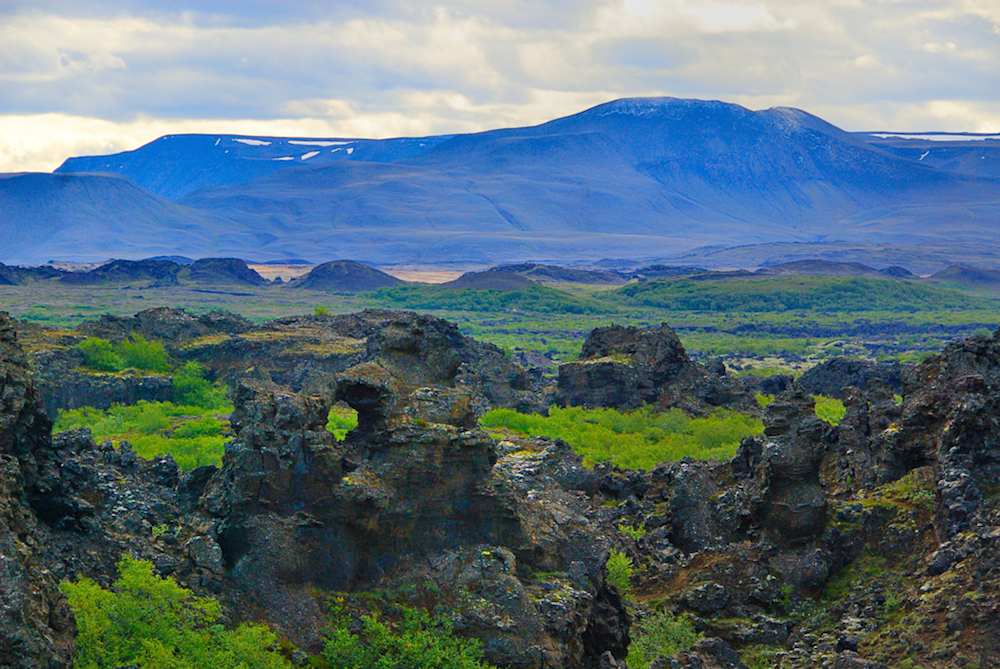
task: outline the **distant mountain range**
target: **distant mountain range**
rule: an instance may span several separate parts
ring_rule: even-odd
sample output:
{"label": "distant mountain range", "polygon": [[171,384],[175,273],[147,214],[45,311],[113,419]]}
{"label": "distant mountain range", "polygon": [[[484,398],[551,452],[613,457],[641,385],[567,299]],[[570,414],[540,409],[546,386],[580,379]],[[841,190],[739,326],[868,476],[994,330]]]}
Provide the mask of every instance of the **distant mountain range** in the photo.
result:
{"label": "distant mountain range", "polygon": [[375,262],[506,261],[549,258],[666,257],[695,249],[781,243],[902,245],[924,250],[947,245],[950,260],[997,244],[1000,215],[1000,137],[848,133],[802,110],[783,108],[755,111],[723,102],[658,98],[619,99],[542,125],[461,135],[390,139],[249,137],[232,135],[166,136],[135,150],[113,155],[68,159],[55,173],[0,176],[0,262],[39,262],[54,257],[83,260],[164,255],[253,257],[262,260],[305,257],[353,257]]}

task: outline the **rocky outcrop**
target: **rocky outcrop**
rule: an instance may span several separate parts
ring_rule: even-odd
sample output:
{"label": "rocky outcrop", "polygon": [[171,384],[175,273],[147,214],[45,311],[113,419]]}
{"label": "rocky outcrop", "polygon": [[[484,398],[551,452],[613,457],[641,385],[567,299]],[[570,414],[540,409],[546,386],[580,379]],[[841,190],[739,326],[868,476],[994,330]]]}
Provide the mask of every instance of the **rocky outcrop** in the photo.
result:
{"label": "rocky outcrop", "polygon": [[[324,612],[315,591],[354,591],[428,579],[438,584],[439,603],[455,611],[460,629],[485,639],[488,655],[505,667],[592,667],[605,650],[623,657],[627,625],[620,601],[603,579],[608,546],[587,516],[587,504],[548,473],[548,456],[559,470],[570,455],[564,450],[527,459],[503,459],[495,442],[484,434],[445,424],[385,423],[350,434],[346,443],[336,443],[324,428],[329,399],[311,398],[245,383],[236,390],[233,424],[238,436],[227,451],[221,471],[210,482],[201,504],[217,521],[217,536],[235,609],[261,611],[298,643],[316,646]],[[544,570],[567,573],[558,589],[534,583],[531,574]],[[483,603],[470,610],[467,598],[475,597]],[[391,412],[374,405],[367,410],[383,415]],[[387,395],[369,402],[392,402]],[[361,406],[350,394],[344,399]]]}
{"label": "rocky outcrop", "polygon": [[73,647],[74,626],[66,603],[59,591],[56,579],[40,557],[46,536],[30,504],[33,484],[44,461],[37,456],[48,444],[50,424],[41,409],[38,396],[32,385],[26,356],[17,344],[13,323],[6,314],[0,312],[0,666],[26,669],[68,667]]}
{"label": "rocky outcrop", "polygon": [[86,407],[107,408],[114,404],[133,404],[140,401],[169,401],[174,397],[171,377],[164,375],[134,373],[120,374],[110,374],[83,369],[83,355],[75,348],[57,350],[41,351],[33,355],[33,366],[36,371],[36,384],[48,416],[54,420],[60,410]]}
{"label": "rocky outcrop", "polygon": [[888,387],[897,393],[901,392],[903,384],[903,366],[897,361],[876,362],[859,359],[836,357],[821,363],[809,369],[800,376],[797,382],[798,387],[808,394],[832,396],[843,399],[846,395],[848,388],[853,387],[864,390],[877,383]]}
{"label": "rocky outcrop", "polygon": [[94,321],[86,321],[79,326],[78,331],[84,335],[99,337],[115,341],[123,339],[133,334],[139,334],[149,339],[160,340],[170,345],[177,346],[202,337],[237,334],[251,329],[251,323],[240,316],[227,312],[216,311],[198,315],[191,314],[183,310],[166,307],[160,307],[142,311],[131,317],[122,317],[105,315]]}
{"label": "rocky outcrop", "polygon": [[662,324],[658,327],[644,328],[613,326],[593,330],[583,345],[579,361],[564,364],[559,367],[557,402],[566,406],[608,407],[631,409],[646,404],[654,404],[663,408],[677,407],[697,412],[720,406],[754,407],[753,399],[738,382],[726,376],[712,373],[690,360],[680,340],[669,326]]}

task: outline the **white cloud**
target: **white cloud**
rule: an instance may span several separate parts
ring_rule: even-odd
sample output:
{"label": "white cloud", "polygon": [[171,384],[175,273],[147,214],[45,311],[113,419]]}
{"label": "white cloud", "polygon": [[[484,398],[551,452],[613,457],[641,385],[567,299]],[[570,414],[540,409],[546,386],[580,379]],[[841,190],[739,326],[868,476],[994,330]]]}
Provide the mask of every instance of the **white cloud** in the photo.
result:
{"label": "white cloud", "polygon": [[757,108],[775,105],[800,106],[848,129],[885,128],[1000,129],[1000,4],[994,0],[921,0],[917,2],[762,0],[612,0],[533,2],[442,1],[429,5],[386,0],[362,5],[347,3],[320,13],[310,2],[301,7],[266,3],[228,3],[243,14],[175,10],[177,3],[138,0],[104,3],[101,11],[86,3],[35,1],[0,11],[0,170],[52,168],[68,155],[131,148],[160,134],[198,131],[319,136],[391,136],[467,131],[540,122],[614,97],[655,94],[728,99]]}

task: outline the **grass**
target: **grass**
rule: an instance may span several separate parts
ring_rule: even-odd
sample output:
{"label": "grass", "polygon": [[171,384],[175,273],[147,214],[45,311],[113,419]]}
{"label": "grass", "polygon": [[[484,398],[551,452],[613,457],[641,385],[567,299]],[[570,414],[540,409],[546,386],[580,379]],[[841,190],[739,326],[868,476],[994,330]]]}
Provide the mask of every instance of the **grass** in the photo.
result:
{"label": "grass", "polygon": [[627,658],[627,669],[648,669],[657,658],[667,658],[689,649],[702,637],[696,630],[692,619],[686,615],[675,615],[669,612],[664,611],[655,613],[639,622],[632,630],[632,639]]}
{"label": "grass", "polygon": [[618,290],[621,295],[643,305],[665,308],[675,311],[744,312],[785,312],[803,310],[825,312],[916,311],[931,308],[939,309],[960,308],[971,303],[985,306],[990,300],[973,297],[958,290],[908,281],[859,277],[785,276],[699,281],[684,279],[650,281],[626,286]]}
{"label": "grass", "polygon": [[484,414],[479,424],[486,429],[528,436],[561,439],[569,444],[588,466],[604,461],[625,469],[650,470],[661,463],[688,457],[696,459],[723,460],[733,456],[742,438],[760,433],[764,427],[757,418],[731,410],[719,409],[704,417],[693,417],[678,409],[659,412],[647,407],[629,413],[611,409],[592,409],[551,407],[548,417],[538,414],[522,414],[510,409],[496,409]]}
{"label": "grass", "polygon": [[96,442],[110,441],[118,446],[122,441],[128,441],[139,456],[146,459],[168,454],[172,456],[181,469],[188,470],[205,465],[221,463],[229,427],[228,416],[233,407],[225,404],[211,408],[167,402],[141,402],[131,405],[115,405],[105,410],[88,407],[63,411],[59,414],[54,427],[55,432],[81,428],[90,429]]}

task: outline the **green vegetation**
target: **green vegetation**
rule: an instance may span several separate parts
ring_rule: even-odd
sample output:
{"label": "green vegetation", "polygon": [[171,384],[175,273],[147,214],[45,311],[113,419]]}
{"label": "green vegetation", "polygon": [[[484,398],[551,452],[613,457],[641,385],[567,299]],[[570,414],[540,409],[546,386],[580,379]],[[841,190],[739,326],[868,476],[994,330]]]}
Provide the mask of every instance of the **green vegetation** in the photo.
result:
{"label": "green vegetation", "polygon": [[205,376],[206,372],[205,368],[197,362],[188,362],[179,368],[172,377],[172,386],[174,401],[180,404],[200,407],[210,409],[226,407],[226,390],[221,386],[212,384]]}
{"label": "green vegetation", "polygon": [[636,541],[641,539],[646,536],[647,532],[644,526],[640,525],[630,525],[625,523],[621,523],[616,527],[622,534],[631,538]]}
{"label": "green vegetation", "polygon": [[674,311],[743,312],[782,312],[804,310],[824,312],[916,311],[920,310],[960,308],[971,303],[988,303],[957,290],[908,281],[860,277],[802,276],[781,276],[718,280],[698,280],[682,279],[660,280],[627,285],[617,292],[641,305],[658,307]]}
{"label": "green vegetation", "polygon": [[188,470],[204,465],[221,463],[228,426],[227,416],[232,410],[232,406],[205,407],[164,402],[142,402],[132,405],[115,405],[105,410],[86,407],[60,412],[53,431],[60,432],[72,429],[89,428],[97,442],[110,441],[117,445],[124,441],[128,442],[139,456],[147,459],[170,454],[182,469]]}
{"label": "green vegetation", "polygon": [[357,411],[347,406],[339,405],[335,405],[329,410],[328,421],[326,428],[334,436],[337,441],[343,441],[348,433],[357,427],[358,423],[358,416]]}
{"label": "green vegetation", "polygon": [[631,595],[632,589],[631,580],[634,570],[634,566],[630,557],[620,551],[612,550],[606,564],[608,582],[616,588],[623,597],[627,597]]}
{"label": "green vegetation", "polygon": [[530,312],[582,314],[599,312],[603,307],[594,300],[575,297],[559,290],[542,286],[534,286],[510,291],[494,290],[445,288],[436,286],[404,286],[379,290],[372,295],[375,301],[389,307],[410,309],[485,312]]}
{"label": "green vegetation", "polygon": [[846,414],[846,407],[840,399],[819,395],[814,396],[815,404],[815,412],[817,417],[831,425],[837,426],[843,419]]}
{"label": "green vegetation", "polygon": [[764,393],[760,392],[756,392],[754,396],[757,403],[760,408],[766,408],[773,403],[775,399],[774,395]]}
{"label": "green vegetation", "polygon": [[106,340],[90,336],[78,345],[79,350],[83,353],[86,366],[95,370],[109,372],[117,372],[129,369],[153,372],[167,372],[169,368],[168,356],[162,343],[149,340],[138,334],[113,344]]}
{"label": "green vegetation", "polygon": [[75,616],[77,631],[74,665],[77,669],[114,669],[131,666],[147,669],[285,669],[293,666],[278,652],[279,640],[266,626],[245,624],[230,630],[223,626],[220,604],[213,599],[198,597],[172,580],[155,576],[151,563],[124,557],[119,564],[119,575],[109,591],[86,577],[73,582],[64,582],[61,587]]}
{"label": "green vegetation", "polygon": [[702,637],[695,629],[691,618],[686,615],[675,615],[663,610],[644,619],[632,628],[632,639],[627,658],[628,669],[647,669],[659,657],[668,657],[689,649]]}
{"label": "green vegetation", "polygon": [[420,609],[403,608],[400,620],[392,625],[375,614],[364,615],[358,632],[352,631],[349,617],[334,608],[334,628],[329,634],[323,650],[322,658],[331,669],[490,669],[483,657],[480,641],[455,636],[450,622],[442,617],[434,617]]}
{"label": "green vegetation", "polygon": [[331,313],[329,307],[318,305],[314,307],[313,312],[314,316],[320,317],[329,316]]}
{"label": "green vegetation", "polygon": [[590,465],[599,462],[608,462],[623,468],[650,470],[660,463],[688,457],[699,459],[725,459],[733,456],[741,439],[761,432],[764,426],[757,418],[731,410],[719,409],[704,417],[693,417],[678,409],[658,413],[649,407],[630,412],[623,412],[612,409],[592,409],[551,407],[548,416],[537,414],[522,414],[510,409],[495,409],[485,414],[480,421],[482,427],[498,431],[507,431],[522,435],[564,440]]}

